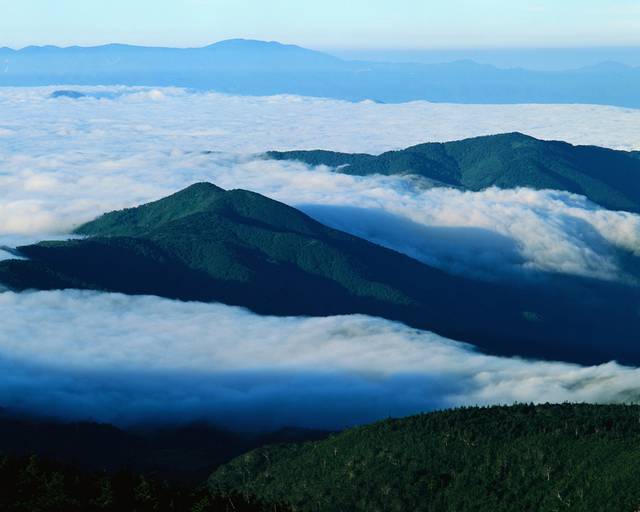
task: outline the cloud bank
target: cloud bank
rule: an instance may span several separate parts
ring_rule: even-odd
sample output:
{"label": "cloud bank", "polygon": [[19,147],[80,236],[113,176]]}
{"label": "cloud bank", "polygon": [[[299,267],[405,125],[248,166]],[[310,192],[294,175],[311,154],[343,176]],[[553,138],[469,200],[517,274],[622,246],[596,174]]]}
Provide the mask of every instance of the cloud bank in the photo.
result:
{"label": "cloud bank", "polygon": [[573,401],[608,402],[638,400],[640,371],[612,363],[595,367],[495,357],[475,353],[472,347],[388,321],[359,315],[310,319],[262,317],[240,308],[214,304],[183,303],[152,297],[134,297],[93,292],[0,293],[0,315],[4,322],[0,337],[0,403],[8,407],[69,418],[102,420],[125,426],[153,420],[182,423],[202,419],[232,427],[269,429],[287,425],[323,428],[335,428],[447,406],[520,402]]}
{"label": "cloud bank", "polygon": [[583,197],[564,192],[523,189],[503,190],[492,188],[478,193],[439,188],[394,194],[392,188],[383,192],[386,197],[368,197],[367,191],[345,190],[340,207],[325,206],[337,200],[327,198],[323,206],[303,205],[302,209],[324,223],[405,253],[429,264],[457,273],[488,277],[498,274],[511,275],[516,272],[531,270],[554,272],[612,280],[630,280],[618,263],[618,250],[640,257],[640,216],[622,212],[613,212],[597,207]]}

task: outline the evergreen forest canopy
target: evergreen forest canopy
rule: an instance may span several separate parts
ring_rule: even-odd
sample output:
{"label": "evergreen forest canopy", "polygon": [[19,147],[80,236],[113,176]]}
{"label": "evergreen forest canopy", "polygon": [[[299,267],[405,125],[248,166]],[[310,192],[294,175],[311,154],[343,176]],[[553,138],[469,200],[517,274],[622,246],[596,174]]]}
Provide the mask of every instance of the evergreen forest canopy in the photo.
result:
{"label": "evergreen forest canopy", "polygon": [[640,407],[619,405],[517,405],[508,407],[470,408],[430,413],[403,419],[392,419],[350,430],[321,441],[295,445],[268,446],[246,454],[219,469],[209,479],[211,491],[226,493],[233,492],[254,495],[265,502],[286,503],[295,511],[337,512],[342,511],[439,511],[510,512],[516,510],[557,511],[561,510],[634,512],[640,501],[640,486],[637,475],[640,468]]}

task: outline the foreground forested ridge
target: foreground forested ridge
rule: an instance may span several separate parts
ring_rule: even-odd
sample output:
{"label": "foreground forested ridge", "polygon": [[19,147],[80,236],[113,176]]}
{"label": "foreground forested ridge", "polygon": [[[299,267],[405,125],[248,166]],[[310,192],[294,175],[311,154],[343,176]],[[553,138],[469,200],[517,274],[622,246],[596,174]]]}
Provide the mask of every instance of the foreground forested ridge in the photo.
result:
{"label": "foreground forested ridge", "polygon": [[348,430],[320,441],[265,446],[240,456],[212,473],[206,486],[199,482],[180,484],[151,475],[125,471],[80,470],[74,465],[39,457],[8,455],[0,449],[0,510],[13,512],[146,511],[301,511],[478,511],[482,512],[543,511],[637,511],[640,499],[640,406],[562,404],[458,409],[384,421]]}
{"label": "foreground forested ridge", "polygon": [[637,511],[640,503],[640,407],[617,405],[518,405],[510,407],[469,408],[426,414],[398,420],[389,420],[344,432],[323,441],[294,445],[265,447],[240,457],[216,471],[208,483],[213,491],[245,493],[266,501],[289,503],[295,511],[484,511],[488,512],[537,511]]}
{"label": "foreground forested ridge", "polygon": [[139,207],[109,213],[77,229],[88,238],[57,242],[46,242],[17,248],[28,259],[0,261],[0,283],[16,290],[79,288],[135,294],[152,294],[174,299],[224,303],[245,306],[260,314],[321,316],[360,313],[391,319],[475,345],[487,353],[516,355],[591,364],[615,360],[627,364],[640,364],[640,352],[636,334],[640,329],[640,288],[601,280],[541,273],[536,279],[511,282],[485,282],[446,273],[392,250],[330,228],[291,207],[247,190],[224,190],[210,183],[198,183],[166,198]]}
{"label": "foreground forested ridge", "polygon": [[561,190],[582,195],[605,208],[640,212],[640,152],[628,152],[593,146],[576,146],[560,141],[544,141],[519,133],[506,133],[443,143],[427,143],[377,155],[340,153],[329,151],[303,151],[269,152],[264,156],[272,159],[301,161],[311,165],[326,165],[342,173],[355,175],[390,174],[416,174],[438,185],[460,188],[464,190],[477,191],[493,186],[505,189],[520,187]]}

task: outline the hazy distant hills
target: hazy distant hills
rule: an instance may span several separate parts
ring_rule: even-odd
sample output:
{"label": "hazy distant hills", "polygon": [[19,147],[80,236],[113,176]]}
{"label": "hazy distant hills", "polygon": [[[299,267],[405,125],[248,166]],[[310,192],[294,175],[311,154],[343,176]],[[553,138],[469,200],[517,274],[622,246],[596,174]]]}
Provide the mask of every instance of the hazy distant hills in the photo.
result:
{"label": "hazy distant hills", "polygon": [[31,74],[37,69],[42,75],[49,74],[63,76],[69,73],[75,73],[79,76],[83,75],[133,72],[210,71],[219,70],[288,68],[292,69],[319,68],[335,69],[342,61],[335,57],[296,46],[277,43],[236,39],[223,41],[206,47],[185,49],[179,48],[146,47],[118,44],[112,44],[94,47],[83,47],[75,46],[63,48],[54,46],[32,46],[17,50],[5,48],[0,49],[0,54],[4,60],[6,76]]}
{"label": "hazy distant hills", "polygon": [[421,64],[348,61],[293,45],[237,39],[220,42],[206,47],[185,49],[142,47],[115,44],[96,47],[29,47],[19,50],[0,48],[0,86],[77,85],[128,85],[175,86],[248,95],[294,94],[327,97],[355,101],[370,99],[385,102],[402,102],[416,100],[467,103],[586,103],[614,105],[639,108],[640,68],[608,63],[567,71],[530,71],[522,69],[501,69],[468,61],[459,61],[441,64]]}
{"label": "hazy distant hills", "polygon": [[640,468],[640,430],[638,406],[565,405],[554,405],[472,408],[432,413],[398,420],[390,420],[349,430],[325,440],[306,444],[265,447],[239,457],[213,474],[209,482],[211,490],[253,495],[267,502],[290,504],[296,511],[427,511],[431,512],[464,511],[493,512],[569,510],[589,512],[597,510],[626,511],[636,510],[639,488],[637,475]]}
{"label": "hazy distant hills", "polygon": [[640,350],[635,339],[640,326],[640,287],[565,276],[543,275],[514,282],[489,283],[447,274],[404,255],[325,226],[293,208],[251,192],[240,190],[227,191],[203,182],[154,203],[105,215],[77,229],[87,238],[60,242],[47,242],[18,248],[29,259],[0,261],[0,282],[16,290],[33,289],[84,288],[135,294],[152,294],[182,300],[214,301],[245,306],[258,313],[281,315],[319,315],[362,313],[396,320],[473,344],[490,353],[529,356],[586,363],[612,361],[640,363]]}
{"label": "hazy distant hills", "polygon": [[523,47],[467,48],[449,49],[445,48],[417,49],[352,49],[332,50],[332,54],[347,60],[387,62],[403,62],[431,64],[469,59],[482,64],[487,64],[506,69],[517,67],[531,70],[558,71],[590,66],[604,62],[613,62],[634,66],[640,66],[640,51],[638,46],[617,47],[608,46],[604,47],[561,47],[527,48]]}
{"label": "hazy distant hills", "polygon": [[387,152],[377,156],[364,154],[349,154],[318,150],[312,151],[270,152],[265,155],[272,159],[301,161],[310,165],[327,165],[342,173],[356,175],[389,174],[416,174],[440,184],[477,192],[493,185],[504,189],[521,187],[562,190],[582,195],[608,209],[640,212],[640,152],[626,152],[591,146],[574,146],[564,142],[539,140],[520,133],[510,133],[468,139],[453,142],[420,144],[403,150]]}

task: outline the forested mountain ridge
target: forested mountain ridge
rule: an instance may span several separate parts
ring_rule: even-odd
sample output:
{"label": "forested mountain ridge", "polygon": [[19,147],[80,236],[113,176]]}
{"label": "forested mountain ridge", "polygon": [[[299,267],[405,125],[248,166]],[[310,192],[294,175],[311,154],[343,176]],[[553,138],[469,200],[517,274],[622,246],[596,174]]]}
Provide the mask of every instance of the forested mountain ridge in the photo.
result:
{"label": "forested mountain ridge", "polygon": [[506,189],[520,187],[562,190],[581,195],[608,209],[640,212],[640,152],[619,151],[595,146],[575,146],[565,142],[540,140],[521,133],[505,133],[442,143],[425,143],[401,150],[385,152],[377,156],[365,154],[349,154],[318,150],[304,151],[268,152],[265,157],[278,160],[296,160],[312,165],[327,165],[339,172],[354,175],[391,174],[414,174],[430,180],[436,184],[474,191],[479,191],[492,186]]}
{"label": "forested mountain ridge", "polygon": [[323,441],[294,445],[264,447],[240,457],[219,469],[209,479],[210,488],[216,492],[232,492],[252,494],[265,501],[288,503],[295,511],[427,511],[431,512],[448,511],[511,512],[515,510],[555,511],[560,510],[634,512],[640,501],[640,484],[637,477],[640,466],[640,407],[619,405],[517,405],[510,407],[471,408],[431,413],[398,420],[389,420],[343,432]]}
{"label": "forested mountain ridge", "polygon": [[629,363],[640,362],[640,349],[634,342],[640,319],[636,312],[640,299],[638,288],[604,281],[550,275],[518,282],[486,282],[448,274],[397,252],[322,225],[296,209],[243,189],[227,191],[208,183],[199,183],[161,200],[135,208],[109,213],[76,230],[87,238],[30,245],[16,249],[26,258],[0,261],[0,283],[14,290],[79,288],[134,294],[149,294],[175,299],[243,305],[260,314],[319,316],[360,313],[394,320],[473,344],[487,353],[533,357],[591,364],[616,360]]}

